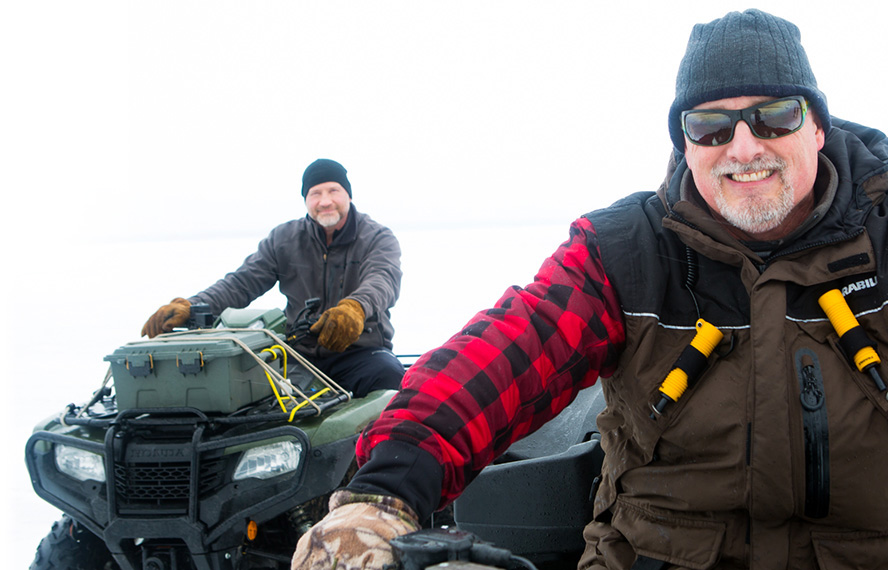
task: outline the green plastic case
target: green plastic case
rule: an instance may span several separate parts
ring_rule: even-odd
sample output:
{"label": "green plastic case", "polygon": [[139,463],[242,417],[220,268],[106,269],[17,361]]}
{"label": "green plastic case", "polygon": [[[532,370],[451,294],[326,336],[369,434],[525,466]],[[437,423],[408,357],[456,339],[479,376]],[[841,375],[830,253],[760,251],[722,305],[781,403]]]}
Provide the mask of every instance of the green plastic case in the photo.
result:
{"label": "green plastic case", "polygon": [[[207,412],[230,413],[272,394],[272,390],[264,370],[248,350],[259,355],[263,349],[284,341],[261,331],[240,330],[162,335],[150,340],[131,342],[117,349],[103,360],[110,362],[119,409],[191,407]],[[279,371],[278,361],[272,362],[274,369]]]}

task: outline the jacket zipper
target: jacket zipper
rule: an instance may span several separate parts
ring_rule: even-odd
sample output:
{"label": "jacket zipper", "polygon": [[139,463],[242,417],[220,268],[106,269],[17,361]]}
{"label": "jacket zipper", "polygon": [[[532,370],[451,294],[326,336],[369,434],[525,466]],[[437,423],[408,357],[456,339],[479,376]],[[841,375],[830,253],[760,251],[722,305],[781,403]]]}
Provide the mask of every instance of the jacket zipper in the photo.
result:
{"label": "jacket zipper", "polygon": [[323,271],[322,275],[323,287],[323,301],[321,307],[323,311],[327,308],[328,298],[328,282],[329,278],[328,271],[329,273],[328,262],[328,249],[323,254]]}
{"label": "jacket zipper", "polygon": [[822,518],[828,516],[830,499],[829,434],[823,380],[818,359],[812,350],[800,349],[796,354],[796,366],[800,388],[800,396],[804,434],[805,462],[805,515],[812,518]]}

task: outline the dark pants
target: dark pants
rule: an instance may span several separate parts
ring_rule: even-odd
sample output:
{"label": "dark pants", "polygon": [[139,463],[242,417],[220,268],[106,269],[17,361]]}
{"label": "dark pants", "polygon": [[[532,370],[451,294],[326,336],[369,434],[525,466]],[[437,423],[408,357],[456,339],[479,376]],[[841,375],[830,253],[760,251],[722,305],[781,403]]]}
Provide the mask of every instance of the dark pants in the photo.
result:
{"label": "dark pants", "polygon": [[349,349],[339,354],[324,358],[310,358],[311,362],[338,384],[352,393],[354,397],[363,397],[373,390],[390,389],[398,389],[405,372],[404,366],[390,350],[379,347],[361,347]]}

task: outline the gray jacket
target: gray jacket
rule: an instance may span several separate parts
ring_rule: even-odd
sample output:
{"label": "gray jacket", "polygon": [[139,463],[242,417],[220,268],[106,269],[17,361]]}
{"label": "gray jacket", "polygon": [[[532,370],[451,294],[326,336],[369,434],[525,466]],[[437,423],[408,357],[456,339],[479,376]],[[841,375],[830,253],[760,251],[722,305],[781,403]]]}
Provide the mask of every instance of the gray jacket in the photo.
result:
{"label": "gray jacket", "polygon": [[[391,349],[394,330],[390,320],[390,309],[398,299],[402,274],[400,266],[400,245],[391,230],[374,221],[367,215],[358,212],[352,203],[345,227],[335,233],[331,245],[327,246],[323,229],[308,216],[281,224],[259,243],[257,251],[246,258],[241,266],[205,290],[191,297],[190,302],[207,302],[215,315],[228,307],[242,308],[266,292],[277,282],[282,294],[287,298],[286,317],[291,325],[307,299],[317,297],[321,299],[321,306],[316,315],[333,306],[346,297],[358,301],[364,310],[366,318],[364,331],[354,346],[377,346]],[[315,344],[312,336],[299,346],[302,351],[315,356],[326,356],[332,353]]]}

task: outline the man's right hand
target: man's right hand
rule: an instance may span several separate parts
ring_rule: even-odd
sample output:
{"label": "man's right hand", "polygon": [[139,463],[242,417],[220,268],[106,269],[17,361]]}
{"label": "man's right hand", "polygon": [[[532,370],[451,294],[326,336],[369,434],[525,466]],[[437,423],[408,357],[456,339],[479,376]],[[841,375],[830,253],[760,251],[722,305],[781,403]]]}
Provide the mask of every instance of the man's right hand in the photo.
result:
{"label": "man's right hand", "polygon": [[152,338],[162,333],[170,332],[176,327],[183,326],[187,321],[190,315],[190,302],[183,298],[175,298],[170,303],[163,306],[159,309],[147,320],[142,329],[141,335]]}
{"label": "man's right hand", "polygon": [[389,541],[394,538],[420,529],[417,515],[402,501],[394,497],[356,493],[346,490],[340,490],[331,495],[329,503],[330,513],[300,538],[292,559],[291,570],[382,570],[385,566],[393,563],[393,554]]}

